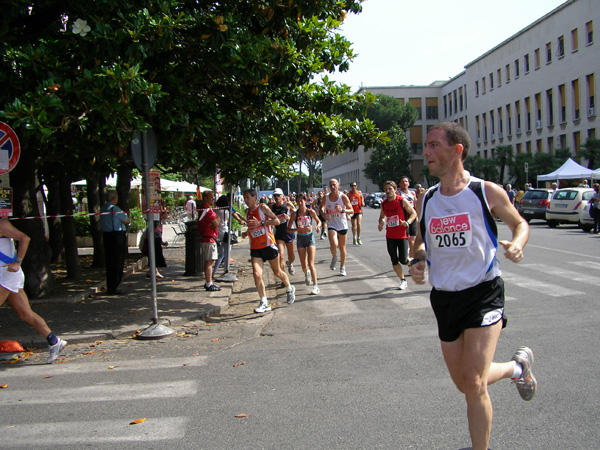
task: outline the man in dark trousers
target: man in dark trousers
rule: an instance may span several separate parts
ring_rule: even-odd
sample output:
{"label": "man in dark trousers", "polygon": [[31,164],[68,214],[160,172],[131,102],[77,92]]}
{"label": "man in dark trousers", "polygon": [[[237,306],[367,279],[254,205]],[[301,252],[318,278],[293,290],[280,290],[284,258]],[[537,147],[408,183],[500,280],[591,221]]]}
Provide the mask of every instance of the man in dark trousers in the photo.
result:
{"label": "man in dark trousers", "polygon": [[103,232],[103,242],[105,254],[106,270],[107,295],[119,295],[123,293],[117,289],[122,279],[127,241],[127,234],[126,227],[130,222],[128,216],[116,205],[118,201],[118,195],[116,191],[112,190],[107,193],[108,199],[107,203],[101,208],[100,225]]}

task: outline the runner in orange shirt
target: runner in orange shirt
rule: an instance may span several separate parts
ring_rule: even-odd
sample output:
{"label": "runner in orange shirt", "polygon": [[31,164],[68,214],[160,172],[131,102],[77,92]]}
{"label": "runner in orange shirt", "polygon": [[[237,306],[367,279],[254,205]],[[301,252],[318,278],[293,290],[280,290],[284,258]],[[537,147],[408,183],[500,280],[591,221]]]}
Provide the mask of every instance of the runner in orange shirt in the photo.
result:
{"label": "runner in orange shirt", "polygon": [[350,186],[351,190],[348,194],[353,210],[353,214],[351,217],[351,223],[353,238],[353,245],[362,245],[361,239],[360,235],[361,235],[362,210],[362,206],[364,206],[364,199],[363,195],[361,191],[357,189],[357,182],[351,182]]}

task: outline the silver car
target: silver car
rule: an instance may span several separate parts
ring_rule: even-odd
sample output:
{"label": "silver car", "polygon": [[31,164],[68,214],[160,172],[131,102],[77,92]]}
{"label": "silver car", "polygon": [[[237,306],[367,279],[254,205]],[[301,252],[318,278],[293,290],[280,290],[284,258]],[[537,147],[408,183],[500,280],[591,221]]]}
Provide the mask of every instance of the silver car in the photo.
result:
{"label": "silver car", "polygon": [[533,219],[546,220],[545,214],[552,197],[553,189],[529,189],[524,194],[520,201],[516,205],[518,211],[523,218],[528,222]]}

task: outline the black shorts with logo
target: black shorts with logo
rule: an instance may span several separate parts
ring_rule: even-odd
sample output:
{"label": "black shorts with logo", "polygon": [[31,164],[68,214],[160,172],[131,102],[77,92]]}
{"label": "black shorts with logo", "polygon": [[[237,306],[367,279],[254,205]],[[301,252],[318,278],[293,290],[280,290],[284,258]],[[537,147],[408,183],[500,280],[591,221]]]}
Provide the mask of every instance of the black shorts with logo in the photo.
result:
{"label": "black shorts with logo", "polygon": [[250,252],[251,258],[262,258],[263,262],[275,259],[279,256],[279,252],[276,246],[273,243],[272,245],[259,249],[251,249]]}
{"label": "black shorts with logo", "polygon": [[507,319],[504,315],[504,283],[501,277],[496,278],[464,290],[453,292],[437,290],[433,288],[430,295],[431,304],[438,323],[438,335],[441,340],[447,342],[455,341],[466,328],[477,328],[492,325],[501,320],[503,321],[502,328],[506,326]]}

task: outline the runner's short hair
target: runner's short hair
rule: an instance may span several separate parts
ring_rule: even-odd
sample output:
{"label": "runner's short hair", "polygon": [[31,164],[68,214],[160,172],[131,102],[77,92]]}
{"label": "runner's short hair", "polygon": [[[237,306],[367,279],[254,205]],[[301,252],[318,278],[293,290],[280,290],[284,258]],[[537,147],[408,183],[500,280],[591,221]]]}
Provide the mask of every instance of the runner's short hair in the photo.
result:
{"label": "runner's short hair", "polygon": [[462,160],[464,161],[468,155],[471,144],[470,138],[467,131],[462,126],[457,123],[453,122],[442,122],[431,127],[430,131],[436,129],[443,130],[445,133],[447,141],[451,145],[461,144],[463,147],[463,152],[461,156]]}

